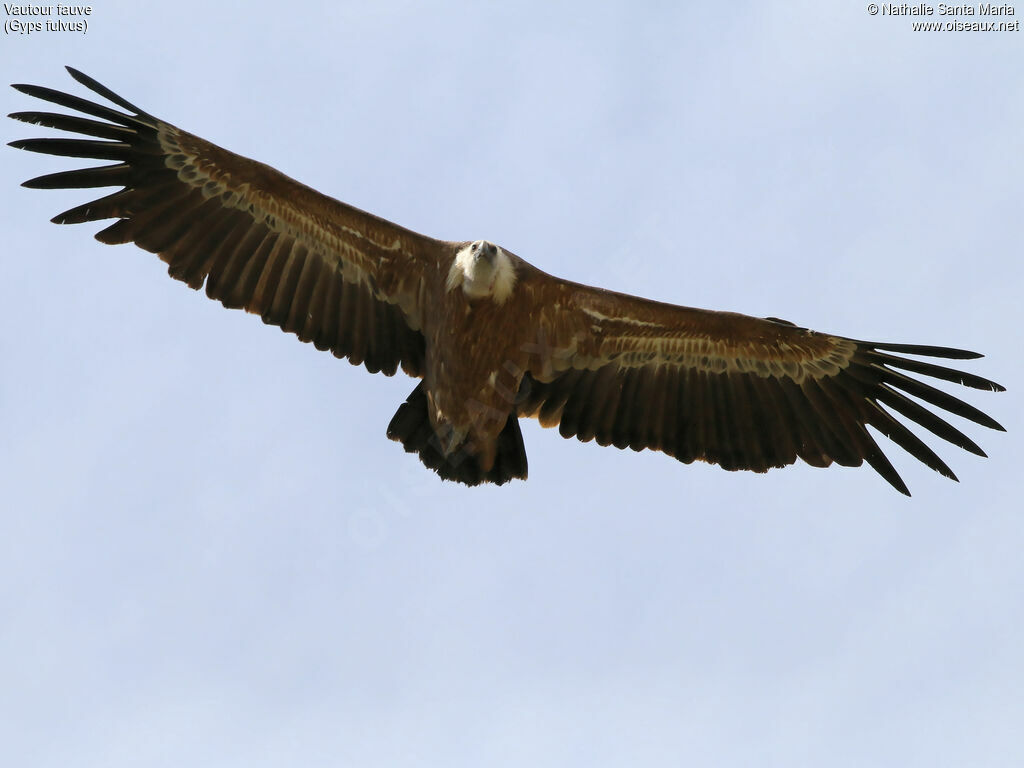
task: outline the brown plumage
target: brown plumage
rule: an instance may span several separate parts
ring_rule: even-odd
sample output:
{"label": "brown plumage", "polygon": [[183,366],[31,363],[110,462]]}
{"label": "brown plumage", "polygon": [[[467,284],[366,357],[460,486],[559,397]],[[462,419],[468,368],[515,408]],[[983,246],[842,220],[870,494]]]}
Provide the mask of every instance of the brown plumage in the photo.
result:
{"label": "brown plumage", "polygon": [[999,392],[1002,386],[978,376],[902,355],[969,360],[979,354],[943,347],[872,343],[811,331],[784,321],[674,306],[560,280],[487,241],[449,242],[426,237],[320,194],[265,165],[234,154],[157,119],[71,67],[74,79],[127,112],[38,86],[14,85],[21,92],[91,116],[85,117],[35,111],[10,114],[14,119],[92,137],[31,139],[11,142],[14,147],[51,154],[114,161],[109,165],[44,175],[23,184],[35,188],[123,187],[118,191],[57,215],[56,224],[117,219],[95,236],[106,244],[133,242],[166,261],[170,275],[231,308],[242,308],[322,349],[388,376],[400,369],[422,380],[391,420],[387,433],[442,477],[471,485],[527,477],[527,460],[517,419],[529,415],[566,436],[623,448],[659,450],[685,463],[697,460],[761,472],[802,460],[814,466],[869,464],[899,491],[910,492],[865,427],[870,424],[932,469],[955,480],[951,470],[897,415],[974,454],[986,455],[969,437],[909,396],[992,429],[1003,427],[976,408],[911,376],[918,375]]}

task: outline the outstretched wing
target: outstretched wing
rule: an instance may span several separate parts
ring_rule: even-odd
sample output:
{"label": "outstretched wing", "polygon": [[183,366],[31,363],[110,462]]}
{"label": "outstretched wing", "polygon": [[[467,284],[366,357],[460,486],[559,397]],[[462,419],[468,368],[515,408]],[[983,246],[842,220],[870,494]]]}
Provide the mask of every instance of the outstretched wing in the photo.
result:
{"label": "outstretched wing", "polygon": [[17,120],[90,136],[86,139],[47,138],[13,141],[10,146],[55,155],[116,161],[111,165],[55,173],[28,180],[23,186],[46,189],[121,186],[121,190],[58,214],[54,223],[78,223],[114,218],[119,220],[96,234],[97,240],[110,244],[133,242],[168,262],[170,275],[197,290],[205,284],[207,295],[230,308],[243,308],[307,342],[374,371],[392,375],[399,365],[410,375],[422,375],[424,342],[421,332],[421,290],[425,272],[448,244],[422,236],[321,194],[264,165],[229,152],[146,113],[87,76],[69,67],[72,78],[124,109],[127,113],[47,88],[14,84],[16,90],[96,118],[35,111],[10,114]]}
{"label": "outstretched wing", "polygon": [[536,416],[544,426],[558,426],[562,436],[623,448],[659,450],[686,463],[699,459],[732,470],[762,471],[795,463],[797,457],[814,466],[869,464],[900,492],[909,495],[907,487],[866,428],[869,424],[931,468],[955,480],[948,466],[898,419],[898,415],[979,456],[986,455],[969,437],[909,396],[992,429],[1004,430],[997,422],[974,407],[911,376],[916,374],[998,392],[1005,388],[985,378],[901,355],[959,359],[978,358],[977,353],[942,347],[873,343],[814,332],[784,321],[680,307],[573,284],[531,273],[523,282],[532,286],[537,298],[539,343],[531,345],[530,365],[520,393],[520,415]]}

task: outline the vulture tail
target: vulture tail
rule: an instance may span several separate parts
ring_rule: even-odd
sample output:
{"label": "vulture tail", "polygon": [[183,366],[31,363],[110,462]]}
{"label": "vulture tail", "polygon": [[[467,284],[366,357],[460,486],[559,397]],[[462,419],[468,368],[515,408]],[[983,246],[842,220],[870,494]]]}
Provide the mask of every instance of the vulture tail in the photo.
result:
{"label": "vulture tail", "polygon": [[528,469],[525,449],[516,413],[511,413],[497,440],[498,444],[494,464],[488,472],[482,469],[479,456],[469,444],[464,444],[447,456],[443,454],[440,438],[436,435],[430,421],[424,384],[420,383],[400,407],[388,426],[386,437],[402,443],[406,452],[418,454],[424,465],[436,472],[441,478],[473,486],[483,483],[503,484],[514,478],[526,479]]}

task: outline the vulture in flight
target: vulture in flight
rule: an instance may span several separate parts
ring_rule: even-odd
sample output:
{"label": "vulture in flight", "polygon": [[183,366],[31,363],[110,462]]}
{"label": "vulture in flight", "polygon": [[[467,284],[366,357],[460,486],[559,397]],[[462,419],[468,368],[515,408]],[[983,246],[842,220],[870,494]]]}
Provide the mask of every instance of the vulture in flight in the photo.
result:
{"label": "vulture in flight", "polygon": [[20,139],[10,146],[36,152],[111,162],[99,166],[42,175],[23,184],[34,189],[122,188],[57,215],[52,221],[63,224],[115,219],[95,237],[104,244],[134,243],[168,263],[169,275],[231,308],[242,308],[324,351],[390,377],[399,369],[420,380],[391,420],[386,433],[442,478],[472,486],[527,477],[527,461],[518,419],[533,416],[565,437],[636,450],[655,449],[686,463],[701,460],[732,470],[766,471],[802,460],[815,467],[870,465],[900,493],[910,492],[867,428],[869,424],[936,472],[957,479],[941,458],[904,424],[909,421],[972,453],[985,457],[981,447],[927,405],[999,431],[1003,427],[978,409],[918,378],[926,377],[997,392],[1004,388],[986,378],[915,358],[973,359],[979,354],[947,347],[869,342],[813,331],[782,320],[676,306],[570,282],[545,273],[489,241],[451,242],[427,237],[318,193],[264,164],[234,154],[147,113],[79,71],[67,68],[74,79],[120,109],[40,86],[14,85],[22,93],[82,114],[18,111],[11,118],[89,137]]}

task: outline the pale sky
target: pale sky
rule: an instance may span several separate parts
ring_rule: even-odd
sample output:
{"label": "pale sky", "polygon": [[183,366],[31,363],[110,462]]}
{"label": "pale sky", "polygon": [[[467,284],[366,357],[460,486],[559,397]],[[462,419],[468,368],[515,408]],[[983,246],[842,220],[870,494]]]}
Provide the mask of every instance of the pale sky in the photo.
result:
{"label": "pale sky", "polygon": [[[0,357],[0,763],[23,766],[751,766],[1016,766],[1024,764],[1024,511],[1020,510],[1022,237],[1024,33],[912,32],[910,17],[870,16],[864,3],[518,3],[512,8],[410,3],[180,3],[96,2],[85,32],[6,33],[0,51],[4,82],[28,82],[90,96],[62,70],[70,63],[155,115],[401,225],[444,239],[490,239],[558,276],[675,303],[773,316],[855,338],[964,347],[987,355],[962,367],[1006,385],[1007,393],[956,392],[1006,426],[1006,435],[950,418],[991,455],[983,460],[923,434],[962,480],[953,484],[888,443],[882,444],[915,495],[905,499],[870,469],[796,467],[756,476],[571,441],[523,421],[531,479],[499,488],[445,485],[383,432],[415,381],[371,375],[168,279],[159,259],[132,246],[104,247],[90,237],[101,225],[56,227],[47,221],[92,193],[25,190],[17,184],[69,162],[3,147],[1,199],[7,241],[0,262]],[[2,112],[47,108],[6,87]],[[4,119],[3,142],[48,132]]]}

